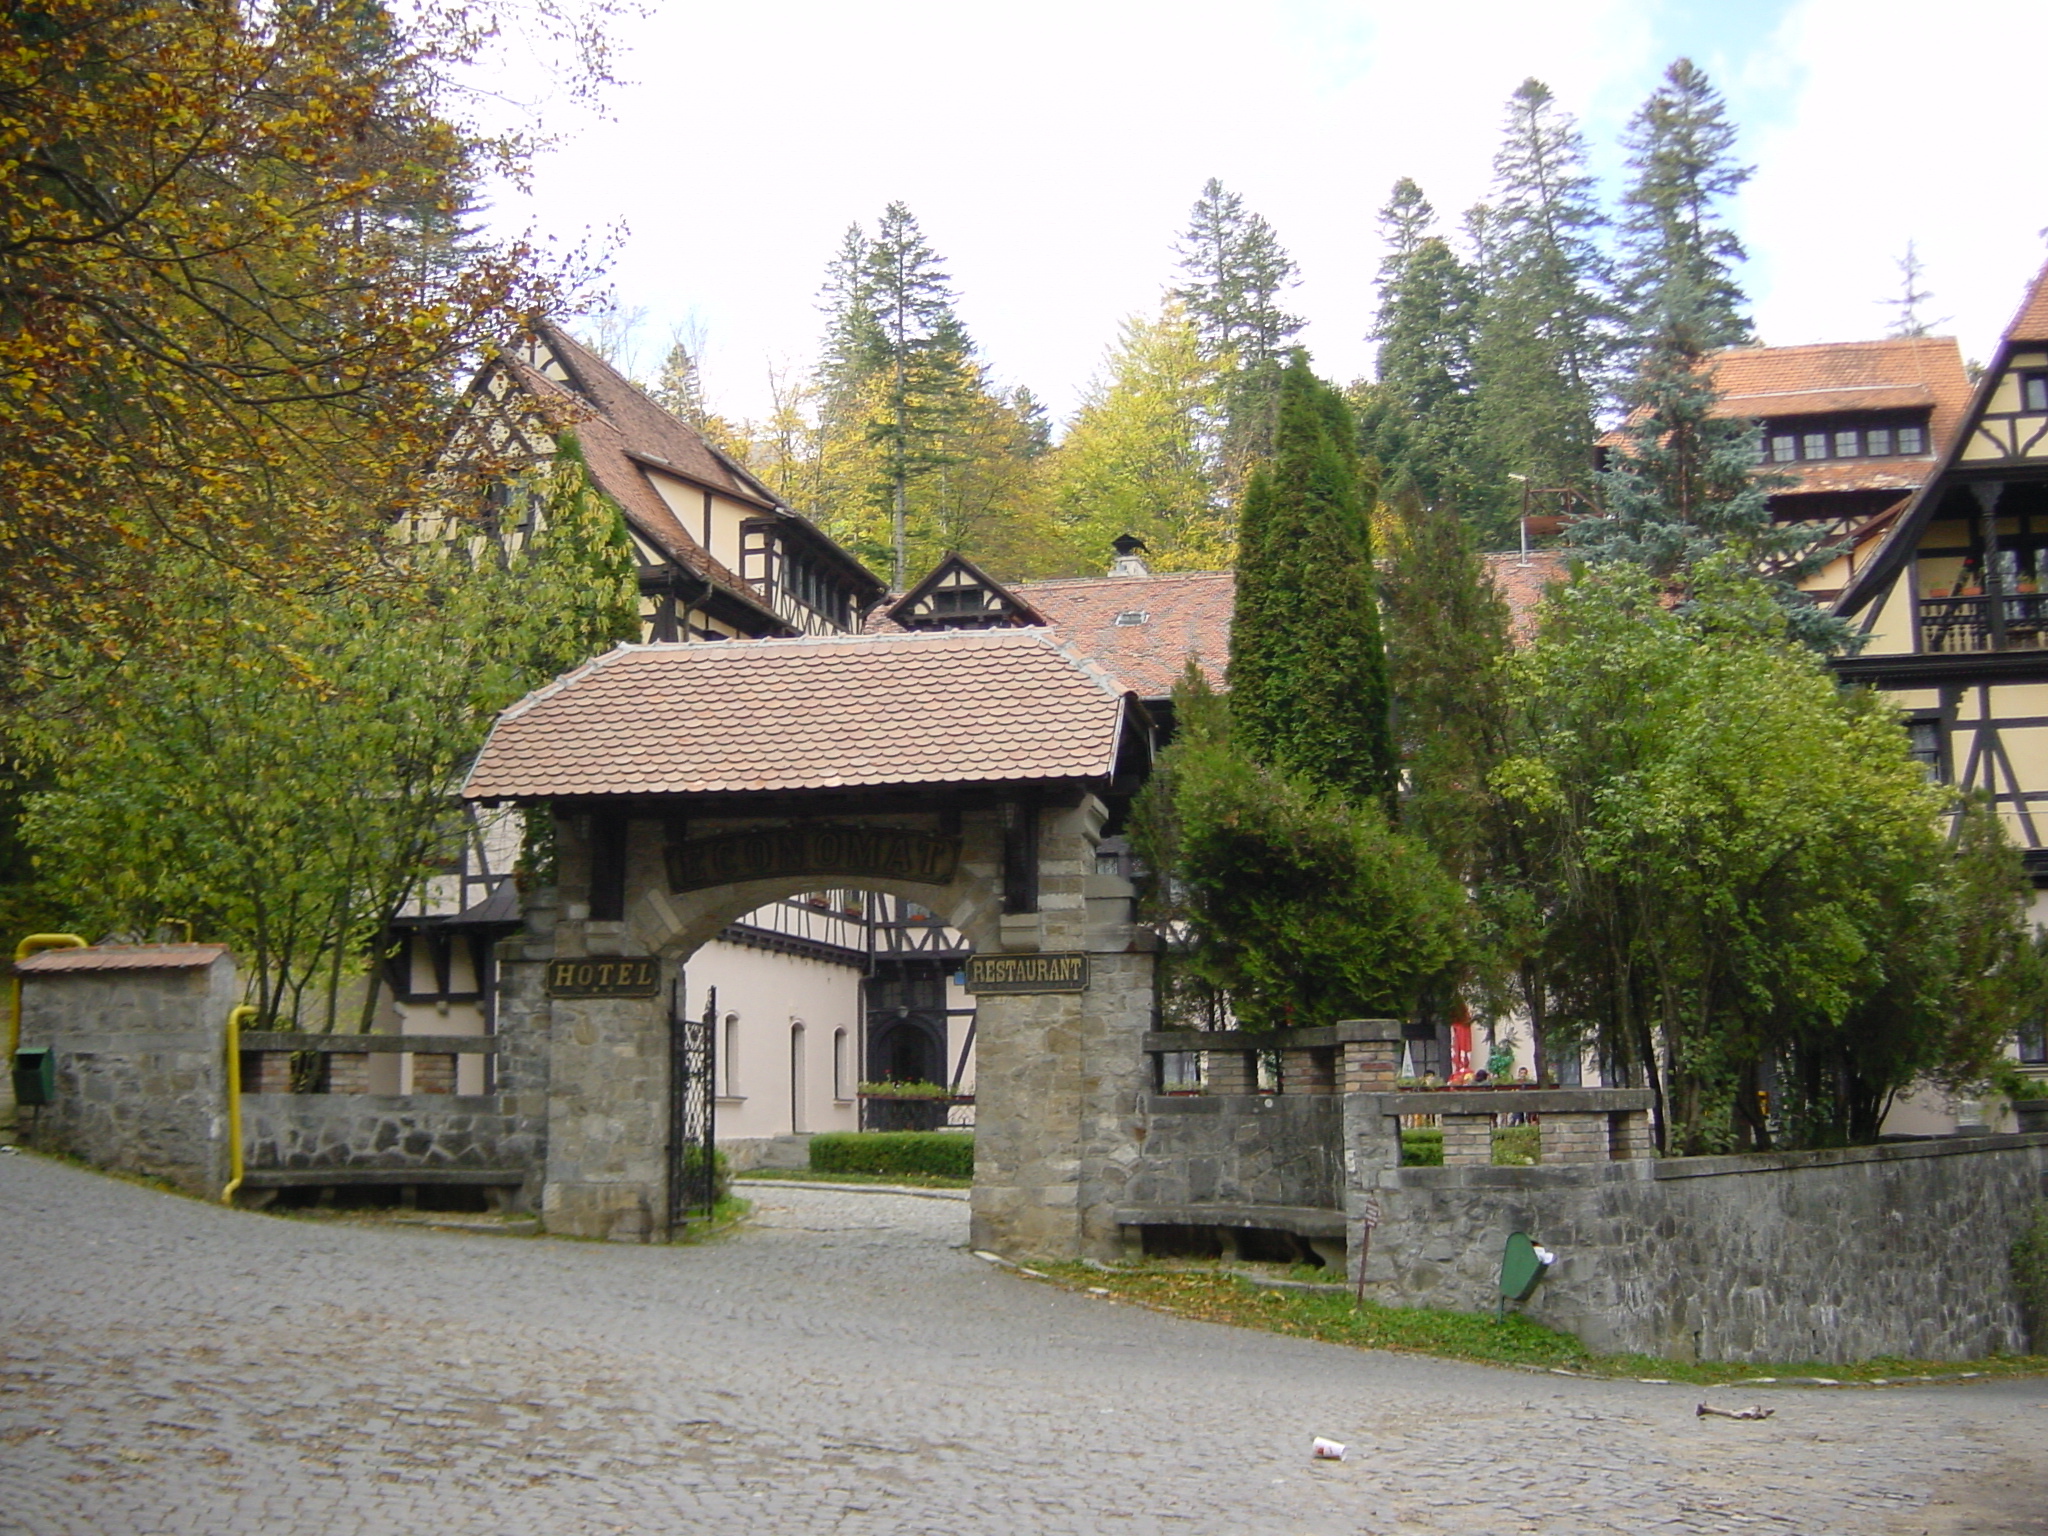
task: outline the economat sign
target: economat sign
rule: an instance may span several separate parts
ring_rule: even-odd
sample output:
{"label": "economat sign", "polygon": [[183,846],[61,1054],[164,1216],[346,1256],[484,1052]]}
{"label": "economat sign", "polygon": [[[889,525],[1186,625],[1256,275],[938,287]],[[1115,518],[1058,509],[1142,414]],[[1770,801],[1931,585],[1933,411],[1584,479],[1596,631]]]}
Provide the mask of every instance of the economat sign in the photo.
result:
{"label": "economat sign", "polygon": [[872,878],[940,885],[951,883],[959,864],[960,838],[889,827],[826,825],[751,829],[683,842],[667,851],[670,890],[678,893],[749,881],[790,877]]}

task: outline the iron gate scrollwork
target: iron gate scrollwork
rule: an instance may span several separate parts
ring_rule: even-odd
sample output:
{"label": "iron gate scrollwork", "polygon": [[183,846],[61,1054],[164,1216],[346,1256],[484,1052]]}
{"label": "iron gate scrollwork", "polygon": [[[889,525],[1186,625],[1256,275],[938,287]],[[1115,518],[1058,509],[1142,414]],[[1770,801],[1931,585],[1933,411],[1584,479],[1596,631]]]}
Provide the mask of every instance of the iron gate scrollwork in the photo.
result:
{"label": "iron gate scrollwork", "polygon": [[681,977],[671,983],[670,1118],[668,1186],[668,1223],[672,1232],[682,1227],[692,1215],[708,1217],[716,1200],[715,1118],[715,1056],[716,988],[709,989],[703,1018],[696,1020],[685,1017]]}

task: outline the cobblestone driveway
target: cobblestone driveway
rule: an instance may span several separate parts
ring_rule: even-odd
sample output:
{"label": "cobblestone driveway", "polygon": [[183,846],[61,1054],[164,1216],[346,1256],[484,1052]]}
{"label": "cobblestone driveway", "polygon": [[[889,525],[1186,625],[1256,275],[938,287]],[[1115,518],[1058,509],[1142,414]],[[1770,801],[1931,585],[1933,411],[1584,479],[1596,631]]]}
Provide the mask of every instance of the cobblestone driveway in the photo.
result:
{"label": "cobblestone driveway", "polygon": [[[225,1211],[16,1155],[0,1159],[0,1530],[70,1536],[404,1533],[409,1536],[579,1536],[583,1533],[1380,1532],[2038,1532],[2048,1388],[2035,1382],[1885,1391],[1775,1391],[1768,1424],[1694,1419],[1698,1389],[1584,1382],[1342,1349],[1171,1319],[1026,1282],[960,1252],[966,1208],[956,1201],[755,1187],[760,1219],[740,1238],[676,1251],[305,1222]],[[1341,1465],[1307,1459],[1316,1433],[1353,1444]]]}

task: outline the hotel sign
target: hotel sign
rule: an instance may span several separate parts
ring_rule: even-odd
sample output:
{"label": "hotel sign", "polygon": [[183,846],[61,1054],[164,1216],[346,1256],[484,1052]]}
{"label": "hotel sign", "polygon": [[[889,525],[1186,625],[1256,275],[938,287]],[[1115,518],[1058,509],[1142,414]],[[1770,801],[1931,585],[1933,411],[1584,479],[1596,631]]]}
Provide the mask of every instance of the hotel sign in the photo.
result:
{"label": "hotel sign", "polygon": [[1004,994],[1082,992],[1088,988],[1090,976],[1088,955],[1077,952],[1031,954],[975,955],[967,960],[966,990],[975,994]]}
{"label": "hotel sign", "polygon": [[889,827],[811,825],[758,828],[683,842],[668,850],[668,877],[671,890],[677,893],[754,880],[797,877],[890,879],[938,885],[951,883],[959,863],[960,838]]}
{"label": "hotel sign", "polygon": [[655,957],[600,955],[552,960],[547,964],[546,989],[550,996],[560,998],[652,998],[659,993],[660,963]]}

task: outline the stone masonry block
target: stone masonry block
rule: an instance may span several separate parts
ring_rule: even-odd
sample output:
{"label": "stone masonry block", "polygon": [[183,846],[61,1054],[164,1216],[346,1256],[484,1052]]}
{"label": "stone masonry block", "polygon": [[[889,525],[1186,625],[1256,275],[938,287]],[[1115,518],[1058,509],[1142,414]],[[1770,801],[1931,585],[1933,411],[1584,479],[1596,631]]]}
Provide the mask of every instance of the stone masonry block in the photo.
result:
{"label": "stone masonry block", "polygon": [[366,1094],[369,1090],[369,1053],[332,1053],[327,1060],[327,1092],[331,1094]]}
{"label": "stone masonry block", "polygon": [[1251,1053],[1236,1051],[1212,1051],[1207,1053],[1204,1079],[1206,1092],[1217,1095],[1242,1095],[1256,1091],[1255,1067]]}
{"label": "stone masonry block", "polygon": [[1491,1163],[1494,1116],[1475,1114],[1456,1115],[1446,1114],[1441,1117],[1443,1133],[1443,1155],[1445,1166]]}
{"label": "stone masonry block", "polygon": [[455,1083],[456,1057],[451,1054],[413,1053],[413,1093],[418,1094],[453,1094]]}

